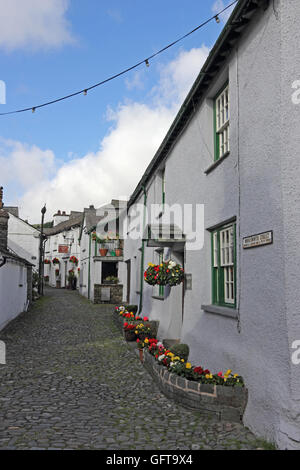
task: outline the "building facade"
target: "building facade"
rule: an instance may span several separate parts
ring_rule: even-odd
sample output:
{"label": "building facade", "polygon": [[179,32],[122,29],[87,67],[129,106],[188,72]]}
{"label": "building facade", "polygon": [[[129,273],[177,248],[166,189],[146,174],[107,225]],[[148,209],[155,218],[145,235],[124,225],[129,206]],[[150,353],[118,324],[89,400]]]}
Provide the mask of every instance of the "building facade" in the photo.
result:
{"label": "building facade", "polygon": [[126,201],[112,200],[110,204],[104,205],[97,209],[92,206],[84,210],[84,215],[80,235],[81,264],[80,267],[80,293],[95,303],[119,303],[123,301],[123,284],[124,274],[123,251],[123,241],[120,237],[121,228],[119,222],[119,216],[126,206]]}
{"label": "building facade", "polygon": [[51,287],[64,288],[71,287],[79,289],[80,265],[80,251],[79,238],[80,230],[83,214],[79,212],[72,211],[68,214],[59,210],[53,217],[53,227],[44,229],[44,232],[47,238],[45,243],[44,254],[44,279]]}
{"label": "building facade", "polygon": [[[293,83],[300,71],[299,45],[300,35],[297,23],[300,13],[300,3],[295,0],[268,2],[241,0],[233,12],[161,145],[129,201],[128,224],[128,237],[125,241],[124,256],[128,292],[127,301],[140,306],[140,312],[159,322],[158,337],[189,344],[190,361],[216,371],[230,368],[243,376],[250,395],[243,422],[257,434],[275,443],[281,448],[300,448],[300,365],[293,361],[294,346],[300,339],[299,293],[298,246],[300,217],[299,160],[299,107],[292,101]],[[186,274],[184,283],[175,287],[150,286],[143,281],[143,274],[149,263],[157,264],[170,258],[183,266]],[[142,235],[136,240],[137,224]]]}
{"label": "building facade", "polygon": [[7,324],[21,313],[27,311],[29,305],[32,299],[32,264],[14,253],[8,249],[8,233],[9,213],[3,209],[3,189],[1,186],[0,191],[0,330],[2,330]]}

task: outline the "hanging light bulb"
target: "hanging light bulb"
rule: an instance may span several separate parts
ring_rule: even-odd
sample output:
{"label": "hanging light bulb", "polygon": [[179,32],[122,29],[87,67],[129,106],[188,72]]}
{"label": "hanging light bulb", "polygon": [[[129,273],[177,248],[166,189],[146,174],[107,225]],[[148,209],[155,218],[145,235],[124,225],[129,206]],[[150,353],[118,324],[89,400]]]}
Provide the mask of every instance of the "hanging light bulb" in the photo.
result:
{"label": "hanging light bulb", "polygon": [[87,90],[85,89],[83,93],[86,97],[87,94]]}
{"label": "hanging light bulb", "polygon": [[218,15],[217,16],[216,14],[215,19],[218,24],[220,23],[220,19]]}
{"label": "hanging light bulb", "polygon": [[145,62],[146,66],[149,67],[150,65],[148,59],[146,59]]}

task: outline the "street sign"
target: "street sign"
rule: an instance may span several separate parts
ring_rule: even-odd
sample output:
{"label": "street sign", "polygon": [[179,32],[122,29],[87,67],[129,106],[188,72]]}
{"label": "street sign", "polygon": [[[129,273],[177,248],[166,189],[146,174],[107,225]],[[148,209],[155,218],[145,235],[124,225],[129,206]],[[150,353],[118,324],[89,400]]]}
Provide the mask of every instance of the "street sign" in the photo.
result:
{"label": "street sign", "polygon": [[262,233],[249,236],[243,238],[243,248],[246,249],[271,244],[273,243],[273,231],[267,231],[269,232],[264,232]]}

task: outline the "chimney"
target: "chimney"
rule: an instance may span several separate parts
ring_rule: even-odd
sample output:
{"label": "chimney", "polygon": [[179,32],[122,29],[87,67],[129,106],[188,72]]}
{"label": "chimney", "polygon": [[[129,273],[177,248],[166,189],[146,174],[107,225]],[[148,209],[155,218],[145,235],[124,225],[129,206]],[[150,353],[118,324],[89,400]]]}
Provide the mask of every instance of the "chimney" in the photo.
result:
{"label": "chimney", "polygon": [[0,250],[7,250],[8,227],[8,222],[9,216],[7,212],[3,209],[3,187],[0,187]]}

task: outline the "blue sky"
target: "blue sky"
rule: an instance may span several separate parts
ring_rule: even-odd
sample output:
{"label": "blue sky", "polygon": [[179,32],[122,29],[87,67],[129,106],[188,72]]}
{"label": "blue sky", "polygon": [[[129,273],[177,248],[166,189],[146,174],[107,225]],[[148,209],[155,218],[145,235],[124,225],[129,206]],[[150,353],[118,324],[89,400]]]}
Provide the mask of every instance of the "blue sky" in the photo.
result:
{"label": "blue sky", "polygon": [[[48,219],[55,210],[82,210],[84,205],[104,203],[114,197],[129,196],[159,145],[187,92],[224,25],[213,22],[154,59],[148,68],[144,66],[88,93],[36,111],[0,117],[0,163],[2,168],[0,182],[4,187],[6,204],[19,204],[22,216],[33,222],[38,221],[40,207],[47,201]],[[0,112],[34,106],[92,85],[140,61],[192,29],[231,2],[220,0],[169,0],[148,2],[139,0],[26,0],[20,4],[19,0],[0,0],[0,9],[6,13],[0,17],[0,54],[1,66],[0,79],[6,82],[6,104],[0,104]]]}

